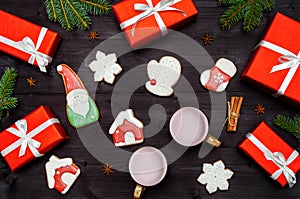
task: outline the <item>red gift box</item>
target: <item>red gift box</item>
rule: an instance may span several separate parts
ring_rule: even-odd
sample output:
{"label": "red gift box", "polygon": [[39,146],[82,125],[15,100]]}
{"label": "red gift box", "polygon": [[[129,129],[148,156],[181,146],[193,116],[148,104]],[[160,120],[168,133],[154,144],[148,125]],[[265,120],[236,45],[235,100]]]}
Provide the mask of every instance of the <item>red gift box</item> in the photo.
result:
{"label": "red gift box", "polygon": [[[291,188],[296,182],[296,174],[300,168],[300,157],[297,151],[292,148],[275,133],[265,122],[261,122],[252,132],[247,134],[245,139],[239,144],[239,148],[258,163],[272,178],[281,184],[281,186],[285,186],[288,182]],[[289,179],[289,182],[286,180]]]}
{"label": "red gift box", "polygon": [[167,34],[167,29],[177,29],[183,26],[196,18],[198,12],[192,0],[125,0],[112,6],[114,12],[118,22],[126,37],[129,43],[132,48],[136,48],[146,44],[162,36],[163,35]]}
{"label": "red gift box", "polygon": [[39,26],[30,22],[0,10],[0,50],[15,57],[19,58],[31,64],[39,67],[42,72],[46,72],[46,68],[51,62],[55,52],[61,39],[61,38],[57,33],[47,29],[47,28]]}
{"label": "red gift box", "polygon": [[59,121],[53,114],[49,108],[44,106],[41,106],[5,130],[0,134],[0,150],[2,155],[10,167],[12,171],[14,171],[19,168],[23,166],[36,158],[41,156],[47,152],[52,149],[64,140],[68,139],[67,135]]}
{"label": "red gift box", "polygon": [[300,40],[299,36],[300,28],[300,23],[282,14],[277,13],[264,37],[256,49],[252,57],[248,63],[242,74],[241,79],[253,85],[270,94],[272,94],[276,97],[280,96],[285,101],[291,102],[299,106],[300,104],[300,88],[298,84],[300,80],[300,70],[297,70],[300,63]]}

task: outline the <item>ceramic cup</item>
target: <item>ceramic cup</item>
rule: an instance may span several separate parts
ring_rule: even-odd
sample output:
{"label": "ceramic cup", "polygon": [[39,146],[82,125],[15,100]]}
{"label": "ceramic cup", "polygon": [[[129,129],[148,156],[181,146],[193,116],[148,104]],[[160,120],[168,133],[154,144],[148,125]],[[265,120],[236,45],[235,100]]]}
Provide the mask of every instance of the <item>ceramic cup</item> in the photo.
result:
{"label": "ceramic cup", "polygon": [[196,108],[192,107],[184,107],[175,112],[172,117],[169,124],[170,132],[174,140],[180,144],[184,146],[194,146],[201,143],[205,140],[210,144],[216,147],[219,147],[221,143],[218,139],[213,136],[208,134],[209,126],[207,118],[204,113],[200,110]]}
{"label": "ceramic cup", "polygon": [[129,161],[129,171],[131,176],[137,184],[134,193],[134,198],[136,199],[141,198],[142,194],[146,187],[154,186],[162,181],[166,174],[167,170],[167,161],[164,155],[160,150],[150,146],[146,146],[139,149],[133,153]]}

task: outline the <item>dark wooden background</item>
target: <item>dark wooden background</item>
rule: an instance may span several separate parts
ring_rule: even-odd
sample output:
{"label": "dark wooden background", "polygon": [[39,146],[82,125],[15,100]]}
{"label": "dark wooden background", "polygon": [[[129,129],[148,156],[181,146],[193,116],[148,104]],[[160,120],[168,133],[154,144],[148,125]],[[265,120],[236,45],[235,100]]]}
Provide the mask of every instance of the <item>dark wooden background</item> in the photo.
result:
{"label": "dark wooden background", "polygon": [[[11,173],[3,158],[0,158],[0,198],[18,199],[51,198],[131,198],[135,183],[127,172],[114,171],[113,175],[107,176],[102,174],[102,166],[107,162],[99,162],[86,150],[81,141],[76,130],[69,125],[65,112],[65,92],[61,78],[55,71],[56,65],[67,62],[76,72],[90,51],[102,41],[120,32],[120,30],[113,13],[106,16],[92,17],[92,29],[99,33],[100,39],[94,42],[88,40],[89,31],[74,30],[70,32],[62,29],[59,24],[48,21],[43,1],[37,0],[1,0],[0,9],[11,13],[57,32],[61,35],[63,39],[50,67],[48,75],[43,74],[36,68],[13,57],[0,52],[0,74],[7,67],[13,67],[17,69],[18,75],[17,83],[14,95],[20,100],[17,108],[11,111],[9,116],[1,121],[1,131],[39,106],[44,105],[50,106],[61,122],[70,136],[69,140],[44,156],[16,172]],[[237,149],[237,145],[249,130],[260,121],[264,120],[275,129],[284,140],[297,150],[300,150],[299,144],[292,135],[272,125],[272,120],[277,113],[292,115],[298,111],[263,93],[252,87],[240,82],[239,77],[251,54],[252,50],[263,34],[267,24],[274,15],[278,11],[300,21],[300,2],[295,0],[278,0],[276,7],[272,12],[264,14],[262,22],[257,29],[248,33],[243,32],[240,23],[228,31],[221,30],[218,22],[222,14],[226,9],[219,6],[216,0],[196,0],[195,3],[199,11],[197,21],[179,30],[201,44],[201,37],[207,32],[214,36],[214,43],[204,47],[215,61],[222,56],[231,59],[236,65],[239,70],[227,89],[227,98],[233,95],[240,95],[245,97],[241,113],[238,131],[234,133],[227,133],[224,128],[221,137],[223,144],[220,148],[212,150],[209,155],[202,159],[197,158],[200,146],[192,147],[180,158],[169,166],[166,178],[158,185],[146,190],[143,198],[172,198],[176,199],[195,198],[300,198],[300,186],[298,182],[292,189],[282,188],[275,182],[254,162]],[[54,190],[49,190],[47,186],[44,165],[52,153],[62,157],[72,157],[83,172],[72,188],[65,196]],[[230,182],[230,190],[209,195],[203,186],[196,182],[204,162],[213,162],[219,159],[223,160],[228,168],[232,169],[235,173]],[[148,109],[151,104],[160,103],[166,106],[169,121],[171,116],[179,107],[175,96],[163,100],[149,94],[143,86],[133,95],[129,105],[136,110],[136,115],[144,121],[149,120]],[[96,102],[101,112],[100,124],[103,129],[108,130],[113,118],[110,108],[110,98],[114,87],[101,82],[97,87]],[[158,59],[164,55],[168,56],[169,52],[147,49],[132,52],[119,58],[119,63],[126,66],[119,77],[134,66],[147,63],[150,59]],[[183,66],[182,72],[193,87],[199,99],[199,106],[209,117],[211,108],[207,92],[199,83],[199,73],[192,68]],[[131,151],[145,145],[150,145],[160,148],[171,140],[167,123],[159,134],[132,149],[125,149]],[[266,107],[266,113],[262,115],[256,115],[253,110],[258,102]],[[31,76],[37,80],[37,86],[32,88],[27,87],[26,80]]]}

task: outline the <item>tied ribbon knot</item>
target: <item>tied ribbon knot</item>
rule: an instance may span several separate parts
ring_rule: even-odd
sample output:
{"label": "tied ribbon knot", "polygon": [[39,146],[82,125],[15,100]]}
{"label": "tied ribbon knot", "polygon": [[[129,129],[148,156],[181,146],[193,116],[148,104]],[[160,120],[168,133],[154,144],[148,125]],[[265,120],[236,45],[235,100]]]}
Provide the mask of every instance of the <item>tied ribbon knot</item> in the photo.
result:
{"label": "tied ribbon knot", "polygon": [[27,148],[29,148],[32,153],[35,157],[40,157],[44,155],[44,154],[39,153],[38,149],[41,145],[41,142],[37,141],[38,140],[33,139],[33,137],[40,133],[50,126],[55,123],[59,123],[59,120],[56,118],[51,118],[34,129],[32,131],[28,132],[27,125],[27,120],[23,119],[24,120],[20,120],[15,123],[16,127],[16,128],[11,127],[7,129],[7,131],[14,135],[18,137],[19,139],[1,151],[1,153],[3,157],[5,156],[20,146],[19,157],[21,157],[25,155]]}
{"label": "tied ribbon knot", "polygon": [[159,13],[159,12],[166,11],[174,11],[179,12],[186,16],[185,12],[179,9],[172,7],[175,4],[181,1],[182,0],[162,0],[155,5],[157,6],[153,6],[152,0],[146,0],[147,4],[143,4],[139,3],[134,4],[134,10],[139,11],[144,11],[144,12],[131,18],[120,24],[120,26],[122,30],[127,27],[133,25],[131,32],[132,37],[134,37],[134,34],[137,23],[142,20],[151,16],[152,15],[154,15],[156,21],[162,33],[162,35],[166,35],[168,32],[167,33],[167,28],[164,22]]}
{"label": "tied ribbon knot", "polygon": [[271,177],[276,180],[279,176],[283,173],[288,182],[290,187],[292,187],[295,183],[296,185],[296,178],[295,174],[288,166],[289,164],[293,162],[295,158],[299,155],[297,151],[293,151],[293,153],[289,156],[290,157],[286,160],[284,156],[281,152],[267,153],[266,152],[265,156],[267,160],[272,160],[279,168],[278,170],[273,173]]}
{"label": "tied ribbon knot", "polygon": [[271,73],[284,70],[289,69],[289,70],[286,76],[277,92],[278,93],[273,94],[274,97],[278,97],[284,94],[295,74],[300,64],[300,50],[298,54],[299,55],[294,54],[294,53],[279,46],[264,40],[257,45],[267,48],[280,54],[282,54],[283,55],[278,58],[278,60],[281,64],[273,66],[270,72]]}
{"label": "tied ribbon knot", "polygon": [[289,166],[299,155],[299,154],[295,149],[290,155],[287,160],[281,152],[276,152],[272,153],[267,147],[252,134],[248,133],[246,136],[255,146],[263,152],[266,159],[274,162],[279,168],[279,169],[274,172],[271,176],[274,180],[278,179],[281,174],[283,173],[283,174],[286,179],[288,183],[290,188],[294,186],[296,183],[296,175],[293,170],[290,169]]}
{"label": "tied ribbon knot", "polygon": [[34,64],[35,59],[37,62],[39,67],[42,72],[47,72],[46,70],[46,66],[52,61],[51,57],[45,54],[38,51],[43,41],[47,31],[47,28],[42,27],[40,32],[38,38],[36,45],[34,44],[33,40],[29,37],[28,36],[24,37],[21,41],[16,42],[0,35],[0,42],[1,42],[7,45],[15,48],[31,55],[29,59],[28,58],[28,63],[33,64]]}

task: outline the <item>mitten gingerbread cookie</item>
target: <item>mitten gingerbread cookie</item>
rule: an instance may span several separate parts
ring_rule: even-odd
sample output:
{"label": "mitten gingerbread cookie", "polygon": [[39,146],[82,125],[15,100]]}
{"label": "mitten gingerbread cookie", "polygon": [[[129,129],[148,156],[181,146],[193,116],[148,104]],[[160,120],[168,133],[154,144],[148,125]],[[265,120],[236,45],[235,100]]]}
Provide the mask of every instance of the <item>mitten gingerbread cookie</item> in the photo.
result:
{"label": "mitten gingerbread cookie", "polygon": [[169,96],[173,94],[173,89],[172,87],[176,85],[180,78],[181,72],[181,65],[179,61],[175,58],[170,56],[163,56],[158,63],[156,60],[152,60],[148,63],[147,68],[147,73],[150,80],[150,81],[146,82],[145,86],[148,91],[156,95],[161,96]]}
{"label": "mitten gingerbread cookie", "polygon": [[58,191],[63,194],[65,194],[71,187],[78,177],[80,173],[80,169],[74,164],[72,159],[70,158],[65,158],[61,159],[53,155],[52,155],[49,160],[45,165],[47,178],[48,186],[51,189],[55,188]]}
{"label": "mitten gingerbread cookie", "polygon": [[97,107],[95,103],[88,93],[83,84],[79,78],[76,74],[70,67],[65,64],[60,64],[62,65],[57,66],[57,72],[62,76],[64,83],[66,92],[67,106],[67,114],[70,124],[76,128],[85,126],[94,122],[98,121],[99,117],[99,112]]}
{"label": "mitten gingerbread cookie", "polygon": [[115,146],[126,146],[136,144],[143,142],[144,138],[143,133],[143,128],[144,126],[142,122],[136,118],[135,117],[132,109],[128,109],[125,111],[121,111],[117,116],[115,120],[111,126],[109,130],[109,132],[113,137],[113,139]]}
{"label": "mitten gingerbread cookie", "polygon": [[200,81],[203,86],[208,89],[217,92],[221,92],[225,90],[230,80],[235,74],[237,70],[235,66],[231,61],[224,58],[222,58],[217,61],[215,66],[212,68],[203,72],[200,77]]}

